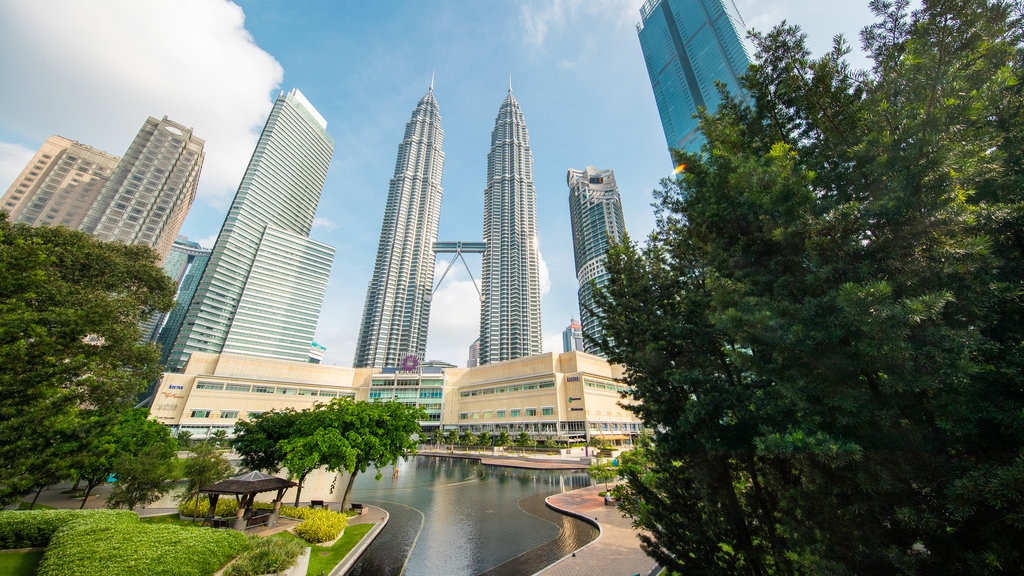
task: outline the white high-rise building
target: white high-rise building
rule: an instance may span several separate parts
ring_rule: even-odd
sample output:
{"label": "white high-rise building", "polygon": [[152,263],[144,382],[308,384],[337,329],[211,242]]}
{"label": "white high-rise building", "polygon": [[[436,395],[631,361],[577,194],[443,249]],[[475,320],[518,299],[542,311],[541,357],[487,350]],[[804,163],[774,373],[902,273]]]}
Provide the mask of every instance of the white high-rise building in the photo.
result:
{"label": "white high-rise building", "polygon": [[397,367],[409,356],[422,361],[425,355],[434,270],[433,244],[437,239],[442,193],[441,183],[444,160],[441,118],[432,86],[419,102],[406,126],[403,141],[399,145],[394,175],[390,184],[374,270],[368,288],[353,367]]}
{"label": "white high-rise building", "polygon": [[570,212],[582,329],[582,333],[585,337],[583,351],[594,354],[600,354],[591,341],[600,341],[603,333],[596,313],[599,312],[593,297],[593,288],[605,285],[610,277],[605,267],[606,255],[611,242],[621,241],[625,234],[623,211],[613,169],[601,170],[589,165],[585,170],[569,169],[567,175]]}
{"label": "white high-rise building", "polygon": [[308,238],[333,152],[334,140],[326,131],[326,121],[297,89],[279,96],[266,123],[218,237],[169,358],[167,371],[182,371],[192,352],[228,352],[303,362],[307,363],[333,258],[334,249]]}
{"label": "white high-rise building", "polygon": [[536,194],[533,178],[533,162],[525,120],[510,85],[508,93],[499,110],[491,137],[491,147],[488,155],[487,182],[485,190],[483,235],[486,246],[483,256],[480,337],[480,364],[486,364],[539,354],[542,346],[539,259],[536,217]]}

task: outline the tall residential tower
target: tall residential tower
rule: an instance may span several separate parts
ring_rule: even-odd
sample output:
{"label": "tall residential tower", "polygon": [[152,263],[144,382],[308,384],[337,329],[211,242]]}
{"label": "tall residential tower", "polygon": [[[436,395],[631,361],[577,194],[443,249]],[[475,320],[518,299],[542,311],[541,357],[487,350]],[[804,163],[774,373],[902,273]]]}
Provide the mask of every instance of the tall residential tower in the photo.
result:
{"label": "tall residential tower", "polygon": [[102,240],[131,244],[141,244],[153,247],[163,260],[167,257],[195,198],[204,157],[204,140],[195,136],[190,128],[170,120],[165,115],[161,121],[150,116],[144,124],[83,220],[79,230],[92,234]]}
{"label": "tall residential tower", "polygon": [[605,267],[606,254],[611,243],[622,240],[625,234],[623,212],[613,170],[601,170],[589,165],[585,170],[568,170],[569,203],[577,279],[579,285],[578,292],[585,351],[592,354],[601,354],[590,340],[600,340],[603,332],[599,322],[598,312],[593,295],[594,288],[606,285],[610,276]]}
{"label": "tall residential tower", "polygon": [[482,291],[480,337],[480,364],[486,364],[539,354],[542,347],[539,260],[536,215],[536,194],[533,178],[533,162],[525,120],[510,86],[506,97],[500,107],[492,134],[487,166],[487,182],[484,194],[484,217],[483,234],[486,245],[482,263]]}
{"label": "tall residential tower", "polygon": [[47,225],[52,226],[61,225],[71,229],[78,229],[90,208],[96,200],[119,162],[118,157],[69,139],[54,135],[46,140],[0,200],[0,209],[9,212],[10,221],[37,226]]}
{"label": "tall residential tower", "polygon": [[269,116],[222,227],[170,355],[167,370],[182,371],[192,352],[227,352],[307,362],[335,250],[308,238],[333,152],[334,140],[326,131],[326,121],[297,89],[279,96]]}
{"label": "tall residential tower", "polygon": [[444,160],[441,118],[432,86],[419,102],[406,126],[403,140],[399,145],[394,175],[390,182],[385,212],[373,274],[369,283],[353,367],[399,367],[403,359],[411,355],[422,361],[425,354],[434,270],[433,244],[437,239],[442,193],[441,181]]}
{"label": "tall residential tower", "polygon": [[720,100],[715,81],[721,81],[734,93],[740,90],[738,77],[746,71],[749,59],[741,39],[744,25],[733,0],[646,0],[640,10],[641,22],[637,24],[638,35],[668,146],[696,153],[704,142],[697,129],[697,119],[693,117],[700,106],[714,112]]}

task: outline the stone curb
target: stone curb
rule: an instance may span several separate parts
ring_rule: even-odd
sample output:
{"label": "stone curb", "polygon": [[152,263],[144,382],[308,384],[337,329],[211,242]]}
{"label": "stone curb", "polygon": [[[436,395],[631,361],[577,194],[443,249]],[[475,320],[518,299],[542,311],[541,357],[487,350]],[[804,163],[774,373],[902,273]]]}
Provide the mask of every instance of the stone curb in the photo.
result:
{"label": "stone curb", "polygon": [[389,521],[389,514],[386,510],[372,506],[369,507],[382,511],[383,519],[375,525],[330,573],[329,576],[345,576],[354,566],[364,552],[373,542]]}

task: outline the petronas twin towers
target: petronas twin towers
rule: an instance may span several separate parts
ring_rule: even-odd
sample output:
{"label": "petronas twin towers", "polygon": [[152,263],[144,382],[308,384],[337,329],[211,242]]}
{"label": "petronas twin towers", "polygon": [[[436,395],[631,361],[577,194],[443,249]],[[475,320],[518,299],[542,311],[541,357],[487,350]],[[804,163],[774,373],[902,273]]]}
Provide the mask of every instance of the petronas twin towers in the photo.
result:
{"label": "petronas twin towers", "polygon": [[[355,367],[407,367],[424,358],[434,273],[433,245],[437,238],[442,193],[441,180],[444,160],[441,118],[432,85],[413,112],[398,150],[395,172],[391,181],[373,275],[369,285],[354,362]],[[491,139],[484,199],[482,288],[480,330],[480,363],[491,363],[541,353],[540,285],[536,217],[536,193],[533,182],[533,163],[525,120],[511,89],[499,109]]]}

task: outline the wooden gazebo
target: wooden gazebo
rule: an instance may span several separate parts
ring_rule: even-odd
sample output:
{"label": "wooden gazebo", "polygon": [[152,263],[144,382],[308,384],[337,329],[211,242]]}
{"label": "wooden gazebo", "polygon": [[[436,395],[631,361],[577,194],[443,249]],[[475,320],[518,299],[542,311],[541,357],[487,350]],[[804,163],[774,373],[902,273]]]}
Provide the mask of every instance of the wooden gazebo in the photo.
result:
{"label": "wooden gazebo", "polygon": [[[224,480],[200,489],[199,493],[207,493],[210,504],[206,519],[207,523],[213,526],[217,525],[214,519],[217,502],[221,494],[233,495],[240,500],[236,516],[230,524],[231,528],[242,531],[248,528],[264,525],[274,526],[279,518],[281,501],[286,490],[297,485],[295,482],[274,476],[270,476],[254,470],[242,475]],[[257,494],[277,490],[273,511],[265,514],[254,514],[251,508]]]}

